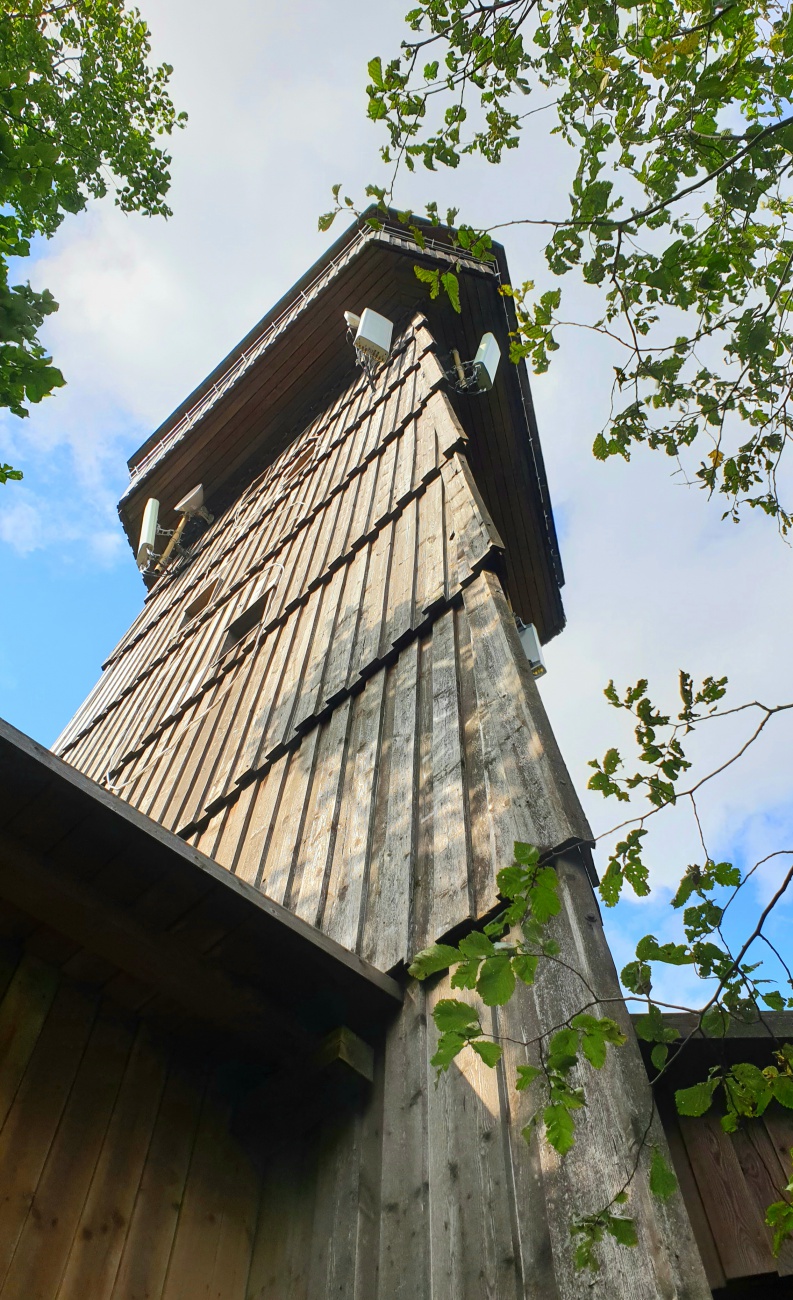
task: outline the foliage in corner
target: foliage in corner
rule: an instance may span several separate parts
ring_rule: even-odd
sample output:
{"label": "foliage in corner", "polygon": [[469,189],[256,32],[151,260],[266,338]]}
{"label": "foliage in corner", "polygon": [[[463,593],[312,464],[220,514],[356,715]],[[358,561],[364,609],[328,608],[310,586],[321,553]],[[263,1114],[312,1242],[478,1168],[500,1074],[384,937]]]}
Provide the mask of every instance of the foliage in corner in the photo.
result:
{"label": "foliage in corner", "polygon": [[[787,532],[792,508],[778,493],[777,470],[793,429],[793,227],[793,20],[787,0],[676,0],[498,0],[419,0],[406,15],[407,38],[395,56],[368,61],[368,115],[387,135],[380,152],[388,179],[365,190],[382,210],[399,207],[395,194],[401,171],[456,169],[475,156],[495,165],[521,145],[529,118],[570,147],[566,198],[549,207],[540,185],[535,206],[504,224],[537,227],[553,287],[538,294],[533,283],[505,287],[516,312],[511,354],[543,372],[569,328],[592,329],[613,345],[613,408],[592,444],[596,458],[629,457],[638,446],[657,449],[676,460],[690,481],[724,500],[724,515],[737,521],[743,504],[767,513]],[[483,229],[450,211],[446,219],[459,249],[487,258],[496,226]],[[563,281],[573,273],[585,284],[592,309],[571,320],[561,312]],[[335,187],[334,208],[320,219],[322,229],[354,202]],[[419,247],[427,226],[405,213]],[[428,222],[441,225],[436,201],[426,206]]]}
{"label": "foliage in corner", "polygon": [[[32,239],[53,236],[66,215],[83,210],[90,198],[103,198],[111,186],[121,211],[170,216],[165,199],[170,182],[170,157],[157,140],[186,122],[186,114],[177,113],[168,94],[171,65],[150,66],[149,31],[138,10],[116,0],[21,0],[0,10],[0,404],[20,417],[66,381],[37,337],[39,328],[58,305],[49,292],[10,282],[10,260],[30,256]],[[0,483],[22,475],[4,464]]]}

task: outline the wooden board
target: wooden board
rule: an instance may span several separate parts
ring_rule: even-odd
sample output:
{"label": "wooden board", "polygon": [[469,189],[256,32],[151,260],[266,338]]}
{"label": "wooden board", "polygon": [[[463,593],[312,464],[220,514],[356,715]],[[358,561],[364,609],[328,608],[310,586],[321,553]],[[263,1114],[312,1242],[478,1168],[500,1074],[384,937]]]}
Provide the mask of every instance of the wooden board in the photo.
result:
{"label": "wooden board", "polygon": [[726,1277],[733,1279],[775,1272],[776,1267],[760,1212],[751,1196],[747,1195],[744,1175],[731,1140],[723,1131],[717,1115],[709,1114],[696,1120],[679,1115],[678,1122],[700,1195]]}
{"label": "wooden board", "polygon": [[146,1297],[158,1300],[162,1293],[177,1227],[205,1086],[204,1072],[199,1068],[184,1067],[177,1059],[172,1064],[165,1087],[131,1216],[121,1263],[112,1291],[111,1300],[136,1300]]}

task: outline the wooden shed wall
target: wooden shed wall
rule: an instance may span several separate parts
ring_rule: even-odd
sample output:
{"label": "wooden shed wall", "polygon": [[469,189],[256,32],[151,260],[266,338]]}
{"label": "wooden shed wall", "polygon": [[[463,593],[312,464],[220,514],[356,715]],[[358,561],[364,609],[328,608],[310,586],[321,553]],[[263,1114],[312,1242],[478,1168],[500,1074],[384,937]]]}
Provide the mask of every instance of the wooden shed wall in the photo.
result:
{"label": "wooden shed wall", "polygon": [[193,1300],[198,1296],[243,1300],[259,1204],[259,1180],[250,1156],[233,1136],[229,1121],[235,1091],[228,1072],[191,1059],[153,1039],[142,1024],[73,984],[59,981],[55,968],[28,956],[15,967],[3,953],[4,998],[0,1004],[0,1292],[4,1300]]}
{"label": "wooden shed wall", "polygon": [[[631,1145],[614,1139],[630,1130],[648,1097],[638,1089],[644,1070],[634,1047],[615,1054],[579,1123],[577,1145],[561,1167],[551,1152],[520,1136],[535,1101],[512,1090],[515,1066],[531,1058],[538,1018],[569,1014],[572,982],[553,978],[494,1014],[494,1026],[510,1037],[504,1065],[491,1071],[470,1051],[437,1084],[429,1060],[436,1046],[430,1009],[450,988],[443,978],[429,988],[413,987],[376,1057],[375,1082],[354,1101],[328,1108],[322,1079],[286,1089],[277,1076],[263,1080],[234,1062],[189,1054],[34,956],[14,957],[3,948],[0,1003],[0,1295],[3,1300],[315,1300],[484,1300],[581,1300],[591,1285],[571,1268],[570,1216],[592,1211],[620,1185],[633,1161]],[[642,1300],[706,1300],[681,1203],[652,1204],[640,1182],[636,1194],[641,1244],[633,1252],[605,1245],[603,1265],[615,1294]],[[590,978],[603,977],[608,956],[588,881],[579,865],[559,864],[565,915],[559,923]],[[579,917],[577,935],[565,917]]]}
{"label": "wooden shed wall", "polygon": [[659,1102],[664,1126],[676,1170],[711,1286],[715,1289],[755,1278],[758,1300],[764,1293],[761,1281],[793,1277],[793,1245],[789,1241],[775,1258],[772,1251],[772,1233],[764,1224],[766,1209],[772,1202],[783,1198],[784,1189],[791,1176],[791,1149],[793,1145],[793,1117],[775,1102],[759,1120],[746,1122],[736,1133],[726,1134],[715,1111],[698,1118],[677,1115],[672,1098],[662,1097]]}

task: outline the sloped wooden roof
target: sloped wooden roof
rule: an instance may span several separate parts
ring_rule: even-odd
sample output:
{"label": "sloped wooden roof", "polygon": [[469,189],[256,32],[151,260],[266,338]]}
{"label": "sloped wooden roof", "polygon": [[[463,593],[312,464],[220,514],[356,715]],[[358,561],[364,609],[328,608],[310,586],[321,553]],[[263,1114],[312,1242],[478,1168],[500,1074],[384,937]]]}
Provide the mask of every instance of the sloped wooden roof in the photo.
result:
{"label": "sloped wooden roof", "polygon": [[219,1042],[227,1041],[265,1061],[310,1050],[317,1034],[344,1022],[366,1031],[398,1007],[402,993],[393,982],[151,820],[0,719],[0,940],[26,944],[29,951],[61,967],[66,976],[104,992],[111,1000],[189,1036],[210,1029]]}

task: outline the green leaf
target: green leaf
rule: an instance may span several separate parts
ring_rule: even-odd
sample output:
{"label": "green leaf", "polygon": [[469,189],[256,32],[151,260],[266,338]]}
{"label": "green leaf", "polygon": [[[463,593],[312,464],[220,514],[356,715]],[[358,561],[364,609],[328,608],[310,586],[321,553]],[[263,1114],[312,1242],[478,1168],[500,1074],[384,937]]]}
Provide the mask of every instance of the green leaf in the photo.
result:
{"label": "green leaf", "polygon": [[642,938],[636,946],[636,957],[641,961],[650,961],[655,960],[677,966],[694,963],[695,958],[686,945],[668,943],[661,945],[654,936],[649,935]]}
{"label": "green leaf", "polygon": [[502,1005],[509,1001],[515,989],[515,978],[511,958],[508,954],[499,954],[485,960],[481,967],[476,989],[486,1006]]}
{"label": "green leaf", "polygon": [[784,1242],[793,1236],[793,1205],[784,1200],[780,1200],[771,1204],[766,1211],[765,1224],[774,1231],[772,1248],[774,1255],[777,1257]]}
{"label": "green leaf", "polygon": [[479,1015],[475,1008],[464,1002],[454,999],[441,999],[436,1005],[433,1012],[433,1018],[438,1030],[443,1033],[451,1031],[465,1034],[479,1024]]}
{"label": "green leaf", "polygon": [[478,931],[474,931],[460,941],[458,950],[468,958],[485,958],[494,955],[495,950],[491,941],[482,933]]}
{"label": "green leaf", "polygon": [[558,915],[561,909],[561,904],[558,894],[558,880],[555,870],[551,867],[545,867],[537,870],[535,874],[535,879],[529,893],[532,914],[540,924],[546,924],[553,916]]}
{"label": "green leaf", "polygon": [[654,1046],[651,1052],[651,1060],[654,1067],[659,1071],[663,1069],[667,1061],[669,1049],[666,1043],[661,1043]]}
{"label": "green leaf", "polygon": [[539,849],[534,846],[527,843],[516,841],[513,848],[515,862],[524,867],[534,867],[539,860],[540,854]]}
{"label": "green leaf", "polygon": [[787,1075],[778,1075],[771,1081],[771,1090],[775,1099],[786,1108],[793,1109],[793,1078]]}
{"label": "green leaf", "polygon": [[441,282],[449,300],[455,312],[461,314],[461,307],[458,277],[452,272],[447,272],[441,275]]}
{"label": "green leaf", "polygon": [[368,76],[378,89],[384,89],[384,84],[381,58],[377,57],[368,62],[367,67]]}
{"label": "green leaf", "polygon": [[772,990],[762,995],[762,1000],[768,1008],[774,1011],[784,1011],[786,1008],[786,1001],[778,990]]}
{"label": "green leaf", "polygon": [[708,1037],[725,1038],[728,1032],[731,1018],[726,1009],[719,1005],[715,1005],[707,1010],[702,1017],[701,1028]]}
{"label": "green leaf", "polygon": [[675,1100],[678,1113],[685,1116],[698,1117],[706,1113],[712,1105],[714,1092],[719,1085],[720,1079],[711,1079],[675,1092]]}
{"label": "green leaf", "polygon": [[457,949],[448,945],[435,944],[416,955],[408,969],[408,973],[414,978],[421,980],[425,979],[431,975],[447,969],[453,964],[460,961],[460,954]]}
{"label": "green leaf", "polygon": [[576,1063],[579,1037],[577,1031],[572,1028],[563,1028],[555,1033],[550,1040],[548,1056],[548,1067],[555,1070],[566,1070]]}
{"label": "green leaf", "polygon": [[650,1190],[655,1196],[665,1200],[674,1194],[677,1188],[676,1176],[666,1161],[658,1147],[654,1147],[652,1155],[649,1180]]}
{"label": "green leaf", "polygon": [[489,1067],[494,1067],[502,1057],[503,1049],[500,1044],[488,1041],[479,1040],[470,1042],[471,1047]]}
{"label": "green leaf", "polygon": [[647,1013],[637,1017],[633,1023],[638,1037],[647,1042],[653,1043],[657,1042],[666,1043],[679,1039],[679,1031],[666,1023],[660,1009],[654,1004],[650,1004]]}
{"label": "green leaf", "polygon": [[519,954],[513,958],[512,966],[516,977],[524,983],[531,986],[535,981],[539,958],[536,954],[528,954]]}
{"label": "green leaf", "polygon": [[537,1078],[541,1077],[543,1073],[542,1069],[531,1065],[519,1065],[516,1072],[518,1077],[515,1086],[518,1091],[526,1090]]}
{"label": "green leaf", "polygon": [[567,1108],[561,1104],[552,1103],[543,1109],[543,1117],[547,1139],[550,1144],[560,1155],[564,1155],[574,1145],[574,1122]]}
{"label": "green leaf", "polygon": [[321,215],[318,219],[318,230],[321,232],[325,232],[330,228],[334,221],[337,214],[335,211]]}
{"label": "green leaf", "polygon": [[441,1035],[437,1048],[430,1061],[431,1065],[440,1072],[446,1070],[463,1047],[467,1045],[468,1039],[459,1033],[449,1032]]}
{"label": "green leaf", "polygon": [[515,899],[525,893],[531,882],[531,875],[521,866],[515,865],[500,869],[497,874],[496,879],[499,890],[506,898]]}
{"label": "green leaf", "polygon": [[475,989],[479,971],[480,963],[479,959],[461,961],[452,974],[450,982],[452,989],[463,988],[471,990]]}
{"label": "green leaf", "polygon": [[605,1064],[608,1045],[619,1046],[625,1043],[626,1037],[614,1020],[606,1017],[599,1018],[584,1014],[579,1014],[571,1021],[572,1027],[581,1033],[581,1048],[586,1058],[594,1068],[599,1069]]}
{"label": "green leaf", "polygon": [[651,967],[646,962],[634,961],[626,965],[623,969],[620,976],[621,981],[627,990],[642,996],[648,995],[652,989],[652,978]]}
{"label": "green leaf", "polygon": [[415,276],[422,282],[429,286],[431,299],[435,299],[439,296],[440,290],[440,274],[438,270],[426,268],[420,265],[416,264],[413,268]]}
{"label": "green leaf", "polygon": [[606,1219],[605,1226],[608,1233],[621,1245],[628,1247],[635,1247],[638,1243],[635,1223],[632,1219],[609,1215]]}

